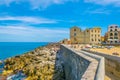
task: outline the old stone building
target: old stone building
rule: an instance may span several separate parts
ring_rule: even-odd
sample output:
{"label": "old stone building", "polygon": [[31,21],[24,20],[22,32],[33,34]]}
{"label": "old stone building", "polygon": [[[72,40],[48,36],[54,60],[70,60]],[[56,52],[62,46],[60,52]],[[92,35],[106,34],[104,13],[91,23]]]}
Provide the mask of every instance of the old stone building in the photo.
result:
{"label": "old stone building", "polygon": [[92,28],[87,29],[83,31],[84,30],[82,30],[78,27],[75,26],[71,28],[70,31],[70,39],[72,44],[100,44],[101,42],[101,28],[98,27]]}
{"label": "old stone building", "polygon": [[118,25],[111,25],[108,27],[108,31],[105,35],[105,42],[108,44],[120,44],[120,29]]}

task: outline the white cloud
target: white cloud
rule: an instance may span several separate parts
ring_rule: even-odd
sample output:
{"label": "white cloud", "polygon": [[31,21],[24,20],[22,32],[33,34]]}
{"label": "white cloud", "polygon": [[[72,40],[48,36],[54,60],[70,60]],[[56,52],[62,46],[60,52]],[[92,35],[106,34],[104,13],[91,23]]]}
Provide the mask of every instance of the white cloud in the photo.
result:
{"label": "white cloud", "polygon": [[[69,33],[69,29],[61,28],[57,29],[56,27],[56,29],[52,29],[51,27],[51,29],[47,28],[38,28],[30,26],[9,26],[3,27],[5,26],[0,26],[0,35],[9,35],[8,38],[9,36],[8,40],[11,40],[12,36],[15,36],[12,38],[14,38],[16,39],[12,41],[23,41],[24,38],[24,41],[44,41],[42,42],[47,41],[58,41],[62,39],[67,37],[68,39]],[[4,39],[5,38],[7,38],[7,36],[1,36],[0,39],[1,39],[0,41]]]}
{"label": "white cloud", "polygon": [[0,0],[0,4],[4,4],[8,6],[12,3],[18,3],[25,2],[29,3],[32,7],[33,9],[37,9],[46,8],[51,5],[54,4],[63,4],[67,2],[75,2],[80,0]]}
{"label": "white cloud", "polygon": [[22,16],[13,17],[11,16],[6,16],[4,17],[0,17],[0,21],[7,20],[11,20],[18,21],[25,22],[33,24],[39,24],[50,23],[48,24],[53,23],[57,23],[57,21],[55,20],[53,20],[45,18],[34,17]]}
{"label": "white cloud", "polygon": [[111,4],[116,6],[120,6],[119,3],[120,5],[120,0],[83,0],[87,3],[93,3],[101,5],[110,5]]}
{"label": "white cloud", "polygon": [[85,11],[85,13],[94,14],[110,14],[111,12],[111,11],[103,8],[99,8],[97,9],[89,9]]}
{"label": "white cloud", "polygon": [[16,2],[18,0],[0,0],[0,4],[3,5],[4,4],[8,6],[13,2]]}
{"label": "white cloud", "polygon": [[[3,27],[5,26],[0,26],[0,33],[6,33],[10,34],[14,34],[18,35],[16,34],[23,35],[24,34],[25,36],[24,32],[26,33],[30,33],[34,34],[32,33],[37,34],[49,34],[47,35],[51,34],[55,34],[55,33],[59,34],[63,34],[66,33],[64,34],[69,33],[65,30],[67,29],[58,28],[60,29],[51,29],[45,28],[41,27],[43,28],[38,28],[30,26],[9,26]],[[22,30],[23,32],[22,34],[21,32]],[[20,34],[19,32],[20,31]]]}
{"label": "white cloud", "polygon": [[[19,4],[22,3],[29,3],[31,5],[32,9],[44,9],[51,5],[56,4],[63,4],[67,2],[78,2],[82,0],[1,0],[0,0],[0,4],[2,5],[6,4],[4,5],[10,6],[12,2],[13,3]],[[102,5],[110,5],[111,4],[116,6],[120,6],[120,0],[83,0],[85,3],[92,3]]]}
{"label": "white cloud", "polygon": [[41,8],[46,8],[51,5],[54,4],[63,4],[67,2],[76,2],[80,0],[35,0],[37,1],[33,0],[30,0],[30,4],[32,5],[34,9]]}

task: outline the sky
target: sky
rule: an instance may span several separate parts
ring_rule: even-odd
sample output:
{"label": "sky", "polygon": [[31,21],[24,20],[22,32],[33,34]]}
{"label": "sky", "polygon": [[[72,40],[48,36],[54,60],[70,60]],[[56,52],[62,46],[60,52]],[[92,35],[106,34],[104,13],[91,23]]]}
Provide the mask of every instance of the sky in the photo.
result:
{"label": "sky", "polygon": [[69,31],[72,26],[77,26],[84,30],[85,29],[87,28],[100,27],[102,28],[102,35],[104,35],[107,30],[108,26],[114,24],[120,25],[120,0],[0,0],[0,42],[55,42],[61,40],[65,38],[69,38]]}

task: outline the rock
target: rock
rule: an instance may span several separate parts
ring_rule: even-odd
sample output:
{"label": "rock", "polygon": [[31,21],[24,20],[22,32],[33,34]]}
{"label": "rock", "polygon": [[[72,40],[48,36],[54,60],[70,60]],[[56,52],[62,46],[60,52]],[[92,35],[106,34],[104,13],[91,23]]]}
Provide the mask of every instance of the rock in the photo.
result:
{"label": "rock", "polygon": [[5,70],[13,70],[13,72],[17,70],[17,71],[22,70],[24,74],[25,74],[29,77],[25,80],[40,80],[38,79],[43,80],[53,80],[54,77],[55,79],[56,80],[64,80],[64,75],[63,75],[64,73],[62,68],[62,64],[60,63],[62,63],[59,58],[60,57],[55,57],[59,55],[57,50],[59,50],[58,45],[56,48],[54,44],[51,44],[45,47],[36,48],[34,51],[26,53],[26,54],[18,56],[20,57],[15,57],[7,59],[5,62]]}
{"label": "rock", "polygon": [[2,61],[0,59],[0,64],[2,64]]}

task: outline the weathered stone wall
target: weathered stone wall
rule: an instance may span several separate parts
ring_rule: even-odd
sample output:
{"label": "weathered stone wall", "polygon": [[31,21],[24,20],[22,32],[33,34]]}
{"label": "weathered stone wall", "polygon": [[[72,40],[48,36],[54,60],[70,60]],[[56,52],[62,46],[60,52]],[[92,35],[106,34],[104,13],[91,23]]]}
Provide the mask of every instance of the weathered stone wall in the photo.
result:
{"label": "weathered stone wall", "polygon": [[120,57],[110,55],[104,54],[106,53],[101,53],[87,50],[85,50],[85,51],[98,55],[103,56],[105,59],[105,66],[106,74],[111,78],[113,79],[111,80],[120,80]]}
{"label": "weathered stone wall", "polygon": [[95,80],[104,80],[105,74],[105,64],[104,57],[98,55],[92,54],[89,53],[84,51],[79,51],[82,53],[93,58],[94,58],[99,62],[98,67],[96,73]]}
{"label": "weathered stone wall", "polygon": [[98,77],[98,73],[100,72],[101,67],[99,67],[100,58],[97,61],[98,57],[97,59],[92,57],[88,55],[86,55],[77,51],[76,51],[73,49],[67,46],[63,45],[62,44],[60,49],[61,55],[61,60],[63,60],[64,69],[65,73],[65,76],[66,80],[104,80],[104,70],[103,73],[101,72],[102,73],[102,77]]}
{"label": "weathered stone wall", "polygon": [[64,63],[62,64],[64,64],[65,76],[66,80],[80,80],[82,76],[87,68],[90,62],[87,60],[74,53],[74,52],[68,49],[63,46],[61,46],[61,54],[62,52],[61,56],[62,54],[62,59]]}

